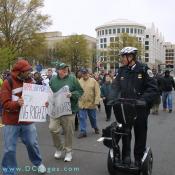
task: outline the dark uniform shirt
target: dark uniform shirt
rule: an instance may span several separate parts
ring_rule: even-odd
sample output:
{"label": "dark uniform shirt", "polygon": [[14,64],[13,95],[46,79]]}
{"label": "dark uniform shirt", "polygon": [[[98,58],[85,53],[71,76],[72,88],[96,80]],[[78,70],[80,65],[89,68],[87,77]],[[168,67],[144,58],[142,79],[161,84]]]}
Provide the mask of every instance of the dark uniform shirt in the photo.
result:
{"label": "dark uniform shirt", "polygon": [[157,82],[156,82],[154,78],[151,70],[146,65],[139,62],[135,62],[137,63],[131,67],[125,66],[119,68],[118,74],[116,78],[113,82],[112,86],[113,92],[113,96],[114,94],[115,98],[121,97],[122,98],[130,98],[134,99],[145,100],[150,109],[150,107],[151,107],[155,97],[157,96],[158,92]]}

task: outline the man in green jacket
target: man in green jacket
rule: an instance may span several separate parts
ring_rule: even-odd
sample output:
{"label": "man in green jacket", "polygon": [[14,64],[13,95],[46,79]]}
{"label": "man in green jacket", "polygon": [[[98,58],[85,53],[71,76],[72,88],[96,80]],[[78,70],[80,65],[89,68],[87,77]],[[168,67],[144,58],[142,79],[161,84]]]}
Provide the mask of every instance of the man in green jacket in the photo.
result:
{"label": "man in green jacket", "polygon": [[[83,90],[75,76],[71,74],[69,74],[69,70],[68,65],[64,64],[66,63],[62,63],[57,65],[56,70],[57,68],[57,76],[55,76],[50,80],[49,84],[54,94],[55,93],[59,91],[59,90],[65,86],[69,86],[69,92],[66,94],[67,98],[70,98],[72,114],[58,117],[54,117],[54,119],[51,115],[50,121],[49,128],[52,135],[54,146],[56,147],[56,151],[54,155],[55,158],[58,159],[62,156],[62,150],[66,152],[65,156],[64,161],[69,162],[72,160],[72,144],[74,132],[74,128],[75,114],[78,110],[78,101],[79,97],[83,94]],[[64,137],[65,141],[62,145],[60,134],[61,128],[63,128],[65,139]]]}

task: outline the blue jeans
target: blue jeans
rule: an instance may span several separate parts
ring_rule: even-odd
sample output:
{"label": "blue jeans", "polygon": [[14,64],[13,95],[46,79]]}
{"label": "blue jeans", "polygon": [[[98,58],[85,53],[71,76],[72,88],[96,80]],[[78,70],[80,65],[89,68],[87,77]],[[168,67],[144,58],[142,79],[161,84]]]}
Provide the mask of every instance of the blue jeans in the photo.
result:
{"label": "blue jeans", "polygon": [[20,137],[22,141],[26,146],[28,153],[30,161],[36,166],[38,166],[40,165],[42,161],[37,140],[37,135],[36,128],[34,124],[29,124],[27,125],[5,125],[3,128],[4,149],[4,153],[3,157],[2,162],[3,175],[14,175],[17,173],[16,170],[17,166],[16,155],[16,147],[18,139],[18,137]]}
{"label": "blue jeans", "polygon": [[87,119],[87,116],[89,116],[89,118],[92,128],[95,128],[93,129],[97,128],[96,115],[96,109],[80,109],[79,112],[79,118],[80,132],[82,133],[86,133],[86,129],[87,125],[86,123]]}
{"label": "blue jeans", "polygon": [[169,108],[167,109],[172,110],[172,91],[165,91],[163,92],[162,93],[162,97],[163,107],[164,109]]}

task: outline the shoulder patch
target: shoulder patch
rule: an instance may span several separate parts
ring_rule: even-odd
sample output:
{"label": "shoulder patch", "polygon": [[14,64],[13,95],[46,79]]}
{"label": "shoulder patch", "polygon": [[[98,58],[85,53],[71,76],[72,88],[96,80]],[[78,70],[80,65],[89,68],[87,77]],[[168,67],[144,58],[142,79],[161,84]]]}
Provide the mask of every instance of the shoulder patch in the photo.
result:
{"label": "shoulder patch", "polygon": [[154,77],[153,72],[152,74],[152,70],[149,69],[148,68],[147,73],[149,77]]}

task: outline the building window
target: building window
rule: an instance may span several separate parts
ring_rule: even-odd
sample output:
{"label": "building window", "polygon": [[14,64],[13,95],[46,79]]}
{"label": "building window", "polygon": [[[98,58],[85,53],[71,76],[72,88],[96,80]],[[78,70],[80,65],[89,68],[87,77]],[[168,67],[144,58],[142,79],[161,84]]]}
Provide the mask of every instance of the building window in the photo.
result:
{"label": "building window", "polygon": [[103,44],[100,44],[100,48],[103,48]]}
{"label": "building window", "polygon": [[133,33],[133,28],[130,28],[130,33]]}
{"label": "building window", "polygon": [[109,34],[111,34],[111,29],[109,29]]}
{"label": "building window", "polygon": [[149,57],[149,53],[145,53],[145,57]]}
{"label": "building window", "polygon": [[149,38],[149,35],[146,35],[146,38]]}
{"label": "building window", "polygon": [[134,31],[135,35],[137,33],[137,29],[135,27]]}
{"label": "building window", "polygon": [[116,34],[116,29],[113,29],[113,34]]}
{"label": "building window", "polygon": [[106,28],[105,32],[106,36],[108,34],[108,30]]}
{"label": "building window", "polygon": [[125,33],[125,28],[122,28],[122,33]]}
{"label": "building window", "polygon": [[119,41],[119,37],[115,37],[115,41]]}
{"label": "building window", "polygon": [[120,33],[120,28],[117,28],[117,33]]}
{"label": "building window", "polygon": [[104,48],[108,47],[106,46],[108,45],[104,44]]}
{"label": "building window", "polygon": [[145,41],[145,45],[149,45],[149,41]]}
{"label": "building window", "polygon": [[108,42],[107,41],[106,37],[105,39],[104,37],[104,43]]}
{"label": "building window", "polygon": [[145,62],[149,62],[149,58],[145,58]]}
{"label": "building window", "polygon": [[114,37],[110,37],[110,42],[114,42]]}
{"label": "building window", "polygon": [[103,38],[101,38],[100,41],[100,43],[103,43]]}
{"label": "building window", "polygon": [[126,33],[129,33],[129,28],[126,28]]}
{"label": "building window", "polygon": [[145,46],[145,50],[149,50],[149,46]]}
{"label": "building window", "polygon": [[104,30],[102,30],[102,35],[104,35]]}

